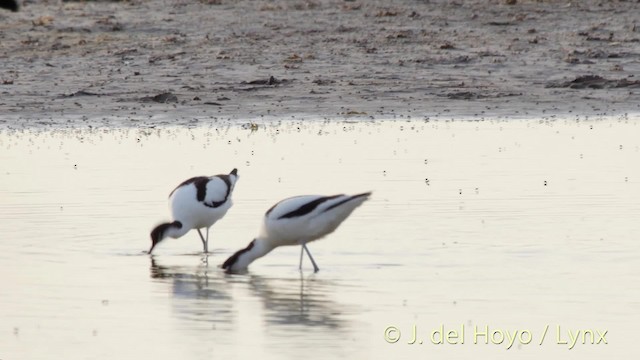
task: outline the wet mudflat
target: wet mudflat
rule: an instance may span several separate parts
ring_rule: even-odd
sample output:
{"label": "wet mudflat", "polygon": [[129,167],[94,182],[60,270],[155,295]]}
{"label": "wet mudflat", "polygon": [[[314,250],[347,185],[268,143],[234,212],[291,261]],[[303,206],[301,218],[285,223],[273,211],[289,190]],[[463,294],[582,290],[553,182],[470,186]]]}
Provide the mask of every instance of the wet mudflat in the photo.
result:
{"label": "wet mudflat", "polygon": [[619,114],[639,111],[640,33],[637,16],[640,6],[637,1],[481,1],[336,1],[223,1],[27,2],[19,13],[0,12],[0,121],[12,125],[50,125],[62,119],[72,122],[127,125],[143,122],[174,125],[216,118],[226,119],[310,117],[385,119],[396,117],[543,117],[571,113],[580,115]]}

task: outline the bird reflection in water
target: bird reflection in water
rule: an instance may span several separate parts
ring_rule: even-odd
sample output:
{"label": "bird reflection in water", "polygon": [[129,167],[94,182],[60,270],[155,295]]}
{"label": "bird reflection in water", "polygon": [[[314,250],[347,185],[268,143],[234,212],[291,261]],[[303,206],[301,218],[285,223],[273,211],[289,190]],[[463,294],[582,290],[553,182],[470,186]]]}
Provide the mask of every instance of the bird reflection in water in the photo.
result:
{"label": "bird reflection in water", "polygon": [[330,296],[341,288],[334,281],[318,278],[315,274],[305,277],[301,274],[288,278],[277,278],[261,276],[249,273],[245,275],[230,275],[213,265],[209,265],[208,255],[204,255],[197,266],[180,265],[172,266],[160,265],[157,257],[151,257],[150,278],[170,283],[173,297],[181,301],[174,306],[183,316],[194,320],[233,323],[237,316],[237,311],[253,305],[256,298],[263,306],[263,321],[272,331],[279,327],[284,331],[295,325],[318,329],[331,329],[332,335],[337,335],[347,324],[347,318],[356,311],[355,307],[336,303]]}
{"label": "bird reflection in water", "polygon": [[314,275],[304,278],[301,271],[299,278],[290,278],[286,279],[268,278],[256,275],[249,275],[247,282],[252,293],[261,299],[265,312],[265,320],[268,324],[292,325],[296,324],[300,325],[338,329],[345,325],[345,320],[343,319],[345,306],[339,305],[330,299],[330,295],[336,285],[329,281],[320,279]]}
{"label": "bird reflection in water", "polygon": [[177,312],[187,318],[199,321],[208,321],[222,323],[230,323],[233,319],[233,308],[232,299],[230,295],[230,284],[219,276],[214,276],[218,269],[209,267],[207,254],[201,258],[200,264],[196,266],[171,265],[173,266],[160,265],[158,260],[152,256],[151,261],[150,274],[152,279],[162,280],[171,284],[171,294],[176,301],[173,306]]}

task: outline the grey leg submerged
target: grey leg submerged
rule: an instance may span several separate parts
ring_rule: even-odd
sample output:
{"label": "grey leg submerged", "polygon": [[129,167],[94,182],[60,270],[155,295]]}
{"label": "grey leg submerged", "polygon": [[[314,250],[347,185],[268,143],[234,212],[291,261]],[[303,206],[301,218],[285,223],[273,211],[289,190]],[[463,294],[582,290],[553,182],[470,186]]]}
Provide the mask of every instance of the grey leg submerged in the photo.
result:
{"label": "grey leg submerged", "polygon": [[314,272],[318,272],[319,270],[319,269],[316,263],[306,245],[307,244],[303,244],[302,246],[303,248],[307,253],[312,263],[314,268]]}
{"label": "grey leg submerged", "polygon": [[200,237],[203,244],[204,253],[207,253],[208,251],[208,228],[207,231],[207,237],[206,241],[205,238],[202,234],[200,230],[201,229],[197,229],[197,231]]}
{"label": "grey leg submerged", "polygon": [[302,265],[304,250],[304,245],[302,245],[301,248],[300,257],[299,266],[299,270],[302,270]]}
{"label": "grey leg submerged", "polygon": [[205,244],[204,252],[207,253],[208,253],[208,246],[209,230],[211,228],[207,228]]}

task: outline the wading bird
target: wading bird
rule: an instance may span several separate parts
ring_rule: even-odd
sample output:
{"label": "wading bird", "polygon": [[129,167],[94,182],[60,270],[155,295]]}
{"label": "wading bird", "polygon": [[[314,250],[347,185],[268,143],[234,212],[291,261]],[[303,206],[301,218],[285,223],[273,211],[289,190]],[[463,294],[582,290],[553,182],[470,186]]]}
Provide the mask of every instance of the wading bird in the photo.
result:
{"label": "wading bird", "polygon": [[[169,204],[172,218],[171,222],[163,223],[155,227],[151,232],[152,245],[149,251],[150,255],[154,248],[163,240],[168,237],[175,238],[181,237],[192,229],[196,229],[202,241],[204,252],[208,253],[208,246],[209,230],[212,225],[223,217],[232,205],[231,195],[238,178],[237,169],[233,169],[228,175],[217,175],[209,177],[203,176],[190,178],[176,187],[169,195]],[[206,228],[206,238],[202,234],[200,228]]]}
{"label": "wading bird", "polygon": [[319,269],[306,244],[311,241],[319,239],[332,232],[359,206],[368,199],[371,192],[354,195],[338,195],[330,196],[308,195],[293,197],[280,201],[268,210],[264,217],[261,232],[247,247],[238,251],[231,256],[222,264],[222,268],[228,272],[232,273],[245,271],[252,262],[268,253],[276,247],[290,245],[301,245],[300,261],[299,268],[302,268],[303,251],[306,251],[316,273]]}

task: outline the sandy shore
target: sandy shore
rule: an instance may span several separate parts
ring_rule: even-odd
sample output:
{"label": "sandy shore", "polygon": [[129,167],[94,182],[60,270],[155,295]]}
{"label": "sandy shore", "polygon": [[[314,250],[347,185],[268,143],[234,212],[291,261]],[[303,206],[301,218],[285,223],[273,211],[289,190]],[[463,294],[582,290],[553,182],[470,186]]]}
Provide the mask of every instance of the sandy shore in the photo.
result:
{"label": "sandy shore", "polygon": [[292,1],[284,0],[260,1],[204,0],[200,1],[50,2],[28,1],[18,13],[0,11],[0,123],[6,126],[57,124],[63,122],[143,123],[148,124],[200,122],[213,118],[239,120],[266,118],[393,118],[530,117],[574,114],[578,115],[638,113],[640,107],[640,1],[581,0],[577,1],[496,1],[474,0],[442,1]]}

